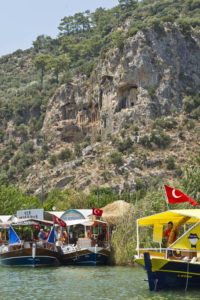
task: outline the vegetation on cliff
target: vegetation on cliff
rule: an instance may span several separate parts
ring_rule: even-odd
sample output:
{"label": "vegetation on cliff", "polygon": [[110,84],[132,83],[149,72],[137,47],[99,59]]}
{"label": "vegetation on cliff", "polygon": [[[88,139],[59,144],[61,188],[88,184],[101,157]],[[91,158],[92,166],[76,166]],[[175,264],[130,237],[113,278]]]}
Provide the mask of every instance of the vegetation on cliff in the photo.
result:
{"label": "vegetation on cliff", "polygon": [[[159,45],[162,50],[162,40],[169,30],[172,35],[177,29],[185,41],[191,41],[191,50],[195,40],[199,40],[200,12],[200,0],[119,0],[119,4],[111,9],[98,8],[95,12],[87,11],[63,18],[58,26],[59,34],[57,38],[41,35],[33,42],[33,47],[24,51],[19,50],[0,58],[0,205],[2,214],[13,213],[16,209],[41,206],[50,211],[53,205],[60,210],[74,207],[89,208],[97,204],[97,193],[99,193],[100,205],[103,206],[116,199],[123,199],[134,204],[136,209],[128,217],[129,222],[117,225],[112,244],[116,254],[115,261],[121,261],[122,256],[127,263],[132,256],[134,227],[132,219],[140,215],[143,210],[145,215],[164,208],[157,199],[162,196],[160,191],[157,197],[152,187],[160,184],[163,178],[169,177],[171,182],[178,182],[182,189],[199,201],[199,166],[198,143],[200,135],[200,96],[198,87],[193,84],[192,76],[198,81],[196,74],[189,76],[187,72],[180,71],[177,76],[183,87],[178,96],[182,107],[178,112],[174,103],[167,112],[168,116],[158,109],[155,86],[150,82],[146,88],[150,101],[149,105],[156,111],[158,118],[147,119],[143,114],[137,124],[134,118],[125,120],[122,124],[119,132],[114,132],[102,137],[98,131],[93,138],[88,128],[84,129],[80,135],[78,134],[68,143],[64,141],[56,153],[51,143],[47,142],[41,130],[49,101],[61,85],[72,83],[74,78],[79,85],[85,82],[91,83],[98,71],[99,62],[108,60],[107,52],[113,48],[113,55],[122,57],[130,39],[134,39],[138,32],[154,32]],[[41,198],[45,200],[42,205],[40,199],[30,196],[34,188],[26,193],[8,184],[24,185],[31,174],[40,186],[46,185],[49,190],[48,181],[51,176],[55,188],[49,193],[45,191]],[[53,181],[59,176],[64,165],[71,170],[70,189]],[[148,39],[140,45],[148,54],[153,51]],[[153,67],[163,63],[156,57],[151,58]],[[125,108],[123,96],[115,113]],[[96,182],[90,181],[86,184],[81,182],[81,177],[90,177]],[[83,193],[78,190],[82,183],[83,190],[87,185],[92,190]],[[175,66],[167,65],[167,71],[163,76],[166,81],[168,73]],[[125,227],[128,239],[119,241]],[[79,175],[76,182],[74,162],[79,168]],[[113,177],[118,185],[114,190],[110,187]],[[47,175],[40,178],[39,173],[44,168]],[[108,76],[100,80],[112,82],[112,78]],[[167,99],[174,100],[172,94],[166,99],[163,93],[163,103]],[[125,182],[124,186],[120,187],[122,176]],[[116,248],[121,243],[128,246]],[[122,94],[124,86],[117,92]],[[101,187],[97,190],[98,182]],[[134,102],[131,107],[134,111]],[[172,56],[177,55],[173,51]],[[120,122],[115,118],[114,122]],[[196,160],[196,166],[192,165]],[[184,170],[186,163],[188,167]]]}
{"label": "vegetation on cliff", "polygon": [[[48,157],[48,148],[40,131],[42,127],[48,101],[58,87],[63,83],[69,83],[75,74],[81,78],[87,78],[92,76],[99,59],[103,59],[107,50],[113,47],[117,47],[123,50],[124,42],[127,38],[134,35],[140,30],[145,31],[151,28],[163,34],[163,23],[177,24],[187,38],[195,28],[199,29],[200,21],[200,0],[167,0],[163,1],[155,0],[145,0],[141,1],[131,0],[119,0],[119,5],[111,9],[98,8],[95,12],[86,11],[81,13],[77,13],[73,16],[63,17],[58,28],[60,33],[55,40],[48,36],[40,35],[33,43],[33,47],[24,51],[18,50],[12,54],[6,55],[0,58],[0,138],[1,148],[0,153],[1,165],[0,169],[1,179],[5,182],[13,182],[17,179],[23,180],[28,174],[26,169],[39,159]],[[183,108],[187,114],[192,114],[195,118],[199,118],[199,94],[193,95],[188,91],[183,103]],[[34,140],[40,147],[40,151],[29,154],[24,148],[25,144]],[[152,142],[159,143],[162,139],[169,143],[168,137],[161,133],[159,139],[153,131],[150,143],[143,140],[144,145],[148,146]],[[120,162],[119,154],[111,153],[111,160]],[[154,86],[149,86],[149,96],[154,97]],[[57,158],[51,156],[50,161],[54,165]],[[186,75],[182,74],[184,80]]]}

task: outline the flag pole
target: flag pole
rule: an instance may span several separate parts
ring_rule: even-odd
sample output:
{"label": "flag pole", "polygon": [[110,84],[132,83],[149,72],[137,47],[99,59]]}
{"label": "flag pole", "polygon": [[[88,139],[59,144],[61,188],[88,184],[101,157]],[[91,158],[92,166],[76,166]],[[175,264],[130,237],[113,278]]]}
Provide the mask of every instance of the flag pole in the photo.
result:
{"label": "flag pole", "polygon": [[163,186],[162,185],[162,189],[163,195],[167,205],[167,210],[169,210],[169,206],[168,199],[167,199],[165,190]]}
{"label": "flag pole", "polygon": [[99,186],[97,186],[97,196],[98,208],[99,210]]}

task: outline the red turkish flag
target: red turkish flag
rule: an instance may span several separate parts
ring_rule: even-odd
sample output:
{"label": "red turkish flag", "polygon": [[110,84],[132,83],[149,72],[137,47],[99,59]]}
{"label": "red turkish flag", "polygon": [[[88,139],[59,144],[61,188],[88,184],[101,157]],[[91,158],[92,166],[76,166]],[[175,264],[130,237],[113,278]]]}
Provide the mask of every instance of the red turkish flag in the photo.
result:
{"label": "red turkish flag", "polygon": [[93,211],[93,215],[95,215],[101,217],[103,212],[103,210],[93,207],[92,209]]}
{"label": "red turkish flag", "polygon": [[38,225],[34,225],[34,228],[38,230],[40,230],[40,226]]}
{"label": "red turkish flag", "polygon": [[61,219],[54,215],[53,216],[54,220],[54,224],[56,224],[62,227],[66,227],[67,226],[65,222]]}
{"label": "red turkish flag", "polygon": [[165,185],[164,187],[165,187],[166,192],[169,204],[170,203],[177,203],[186,202],[190,202],[191,205],[198,205],[198,203],[197,203],[192,199],[190,197],[183,193],[179,190]]}

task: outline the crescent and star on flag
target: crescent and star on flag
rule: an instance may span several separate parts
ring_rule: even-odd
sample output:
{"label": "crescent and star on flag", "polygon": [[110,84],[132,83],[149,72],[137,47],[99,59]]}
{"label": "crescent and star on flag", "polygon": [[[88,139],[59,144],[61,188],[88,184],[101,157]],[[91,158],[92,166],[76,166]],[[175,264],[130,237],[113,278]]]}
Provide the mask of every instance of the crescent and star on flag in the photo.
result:
{"label": "crescent and star on flag", "polygon": [[179,198],[183,196],[181,195],[177,196],[175,193],[177,191],[173,188],[172,192],[172,196],[175,198]]}

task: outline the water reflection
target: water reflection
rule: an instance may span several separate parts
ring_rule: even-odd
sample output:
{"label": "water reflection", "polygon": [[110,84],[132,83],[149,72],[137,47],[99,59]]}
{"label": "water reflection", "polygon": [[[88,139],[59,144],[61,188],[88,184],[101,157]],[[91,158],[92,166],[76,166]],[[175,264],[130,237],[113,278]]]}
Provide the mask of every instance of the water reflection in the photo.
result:
{"label": "water reflection", "polygon": [[1,294],[0,299],[16,299],[14,300],[31,299],[37,300],[44,299],[72,299],[91,300],[96,299],[100,300],[123,299],[127,300],[132,299],[142,300],[143,299],[171,299],[200,299],[200,291],[196,290],[190,290],[185,293],[184,291],[175,291],[149,292],[147,284],[144,280],[146,276],[145,272],[140,268],[122,267],[69,267],[34,269],[28,268],[12,268],[0,267]]}

